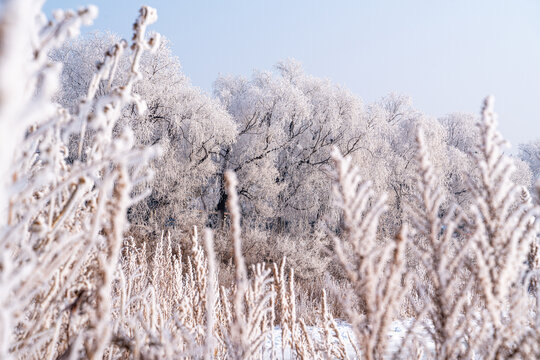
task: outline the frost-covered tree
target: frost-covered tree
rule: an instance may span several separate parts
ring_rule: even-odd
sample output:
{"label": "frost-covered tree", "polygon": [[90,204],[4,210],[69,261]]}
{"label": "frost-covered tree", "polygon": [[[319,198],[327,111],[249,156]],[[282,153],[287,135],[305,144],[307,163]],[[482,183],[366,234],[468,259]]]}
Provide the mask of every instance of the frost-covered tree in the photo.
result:
{"label": "frost-covered tree", "polygon": [[[140,63],[143,79],[133,90],[147,102],[148,110],[143,116],[139,115],[134,107],[123,108],[122,123],[130,125],[133,129],[138,143],[143,146],[157,145],[161,147],[163,155],[150,165],[157,174],[152,184],[150,196],[144,201],[137,204],[130,212],[132,220],[138,223],[149,224],[156,228],[174,225],[202,210],[207,210],[208,204],[216,201],[211,198],[217,196],[208,182],[216,171],[218,153],[221,148],[232,144],[236,137],[236,127],[228,115],[217,102],[192,85],[189,80],[182,72],[178,58],[172,55],[168,41],[163,39],[155,53],[144,54]],[[62,82],[62,90],[57,97],[64,106],[71,107],[79,101],[92,78],[94,64],[98,61],[100,54],[107,51],[117,39],[115,35],[107,33],[94,33],[89,36],[73,40],[51,54],[52,59],[63,63]],[[125,56],[118,60],[118,76],[114,82],[121,82],[129,64]],[[104,91],[112,85],[103,80],[98,87],[98,91]]]}
{"label": "frost-covered tree", "polygon": [[[439,121],[445,129],[445,141],[448,147],[448,156],[449,160],[445,174],[449,192],[454,201],[462,206],[469,205],[472,200],[472,195],[468,189],[469,182],[478,183],[480,179],[476,172],[477,167],[474,163],[474,158],[477,152],[477,143],[481,140],[482,133],[476,124],[480,121],[477,116],[471,114],[457,113],[453,113],[439,119]],[[510,159],[514,164],[515,170],[512,175],[512,179],[517,185],[522,186],[529,187],[531,183],[531,173],[529,167],[526,163],[530,159],[524,156],[512,157]]]}
{"label": "frost-covered tree", "polygon": [[540,139],[539,139],[523,144],[519,144],[519,158],[524,161],[528,164],[532,173],[533,178],[536,182],[540,176]]}
{"label": "frost-covered tree", "polygon": [[[369,105],[364,115],[367,126],[366,135],[363,139],[361,151],[354,155],[355,161],[358,166],[363,177],[371,179],[378,193],[385,192],[388,196],[389,211],[383,217],[382,222],[386,225],[381,228],[389,232],[394,232],[404,220],[404,206],[413,199],[418,190],[414,181],[416,169],[414,165],[414,159],[416,148],[416,132],[419,125],[426,130],[427,145],[432,155],[434,166],[442,172],[447,173],[453,160],[449,150],[444,128],[438,121],[421,113],[413,107],[410,97],[397,94],[389,94],[378,101]],[[447,182],[444,177],[440,181],[439,185],[445,194],[449,191]]]}
{"label": "frost-covered tree", "polygon": [[474,151],[475,145],[478,140],[480,135],[476,122],[478,121],[477,117],[471,114],[453,113],[438,119],[445,131],[444,135],[448,148],[448,156],[451,161],[449,161],[447,171],[445,174],[451,196],[455,199],[455,202],[463,206],[467,205],[471,200],[471,195],[467,188],[467,176],[473,173],[474,166],[471,155]]}
{"label": "frost-covered tree", "polygon": [[158,183],[154,183],[152,193],[144,207],[138,210],[141,217],[151,209],[156,222],[171,218],[178,222],[187,216],[191,210],[211,210],[217,194],[209,182],[218,169],[219,152],[222,147],[229,146],[236,140],[237,132],[235,124],[220,104],[192,85],[189,80],[181,71],[178,59],[171,54],[168,44],[161,46],[156,55],[146,57],[142,62],[143,70],[148,80],[141,83],[137,91],[145,96],[149,104],[148,116],[130,118],[139,141],[144,145],[158,144],[162,147],[164,156],[153,166],[159,177]]}
{"label": "frost-covered tree", "polygon": [[[297,61],[289,60],[276,64],[277,74],[269,72],[256,72],[250,80],[240,77],[220,77],[215,84],[215,94],[233,117],[238,126],[238,140],[233,146],[223,148],[221,152],[222,169],[231,169],[239,174],[239,193],[242,197],[245,211],[263,218],[274,217],[277,227],[288,228],[294,225],[316,224],[329,210],[329,195],[330,184],[327,178],[327,171],[332,147],[338,147],[345,155],[357,152],[362,146],[363,131],[362,102],[348,91],[325,80],[306,75]],[[220,209],[225,200],[223,196],[216,208]]]}

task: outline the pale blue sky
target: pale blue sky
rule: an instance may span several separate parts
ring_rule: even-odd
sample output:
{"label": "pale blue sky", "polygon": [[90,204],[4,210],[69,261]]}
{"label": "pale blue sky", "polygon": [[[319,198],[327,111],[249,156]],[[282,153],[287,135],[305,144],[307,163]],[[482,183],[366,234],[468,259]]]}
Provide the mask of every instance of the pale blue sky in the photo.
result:
{"label": "pale blue sky", "polygon": [[478,112],[484,95],[495,94],[501,129],[504,136],[514,144],[540,138],[540,0],[489,1],[463,0],[404,0],[354,1],[292,0],[286,1],[238,0],[222,1],[108,0],[81,1],[54,0],[46,3],[45,10],[48,14],[55,8],[72,8],[92,2],[100,8],[99,18],[89,30],[109,30],[128,37],[131,33],[131,25],[140,5],[146,4],[158,9],[159,21],[151,27],[172,40],[173,51],[180,59],[184,71],[194,84],[210,92],[218,73],[250,75],[254,69],[270,69],[280,59],[293,57],[302,62],[306,71],[316,76],[328,78],[348,88],[368,103],[392,91],[412,95],[414,106],[427,114],[437,116],[452,112]]}

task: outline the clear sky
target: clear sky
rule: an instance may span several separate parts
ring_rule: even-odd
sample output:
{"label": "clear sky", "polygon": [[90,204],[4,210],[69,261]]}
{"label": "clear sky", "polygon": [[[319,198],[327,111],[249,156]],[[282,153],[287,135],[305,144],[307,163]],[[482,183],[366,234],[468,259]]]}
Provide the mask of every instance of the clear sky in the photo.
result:
{"label": "clear sky", "polygon": [[110,30],[124,36],[131,35],[131,25],[141,4],[157,7],[159,20],[152,28],[172,40],[173,52],[179,57],[184,71],[194,84],[210,92],[217,74],[238,74],[249,76],[254,69],[271,69],[276,62],[287,57],[293,57],[302,62],[306,71],[316,76],[328,78],[348,88],[368,103],[392,91],[410,95],[416,108],[429,115],[439,116],[452,112],[479,112],[484,95],[494,94],[502,134],[514,144],[540,138],[540,0],[352,0],[348,1],[308,0],[271,1],[255,0],[176,1],[154,0],[95,0],[88,2],[81,0],[52,0],[47,2],[44,9],[48,15],[55,8],[73,8],[89,3],[97,5],[100,10],[99,18],[89,30]]}

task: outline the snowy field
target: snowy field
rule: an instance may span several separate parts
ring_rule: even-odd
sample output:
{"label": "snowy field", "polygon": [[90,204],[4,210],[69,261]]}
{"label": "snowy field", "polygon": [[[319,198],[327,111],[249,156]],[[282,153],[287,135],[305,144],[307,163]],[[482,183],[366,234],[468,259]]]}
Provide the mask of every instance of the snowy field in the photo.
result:
{"label": "snowy field", "polygon": [[[274,339],[274,344],[275,358],[283,360],[294,359],[294,354],[288,345],[283,351],[282,331],[279,327],[275,327],[272,334],[269,334],[263,349],[264,354],[263,359],[272,359],[272,335]],[[388,358],[392,358],[391,354],[397,353],[408,330],[413,325],[413,319],[401,321],[394,321],[388,334],[390,341],[389,355]],[[340,337],[344,342],[346,349],[348,359],[356,359],[358,358],[352,345],[349,339],[354,341],[355,337],[354,332],[350,324],[340,321],[337,322]],[[422,351],[420,358],[424,359],[431,358],[428,355],[434,351],[434,344],[430,341],[423,344],[419,344]],[[311,326],[307,326],[309,333],[315,344],[322,341],[321,339],[322,329]],[[418,323],[414,330],[415,338],[429,339],[428,333],[425,327]],[[402,354],[399,358],[403,358]]]}

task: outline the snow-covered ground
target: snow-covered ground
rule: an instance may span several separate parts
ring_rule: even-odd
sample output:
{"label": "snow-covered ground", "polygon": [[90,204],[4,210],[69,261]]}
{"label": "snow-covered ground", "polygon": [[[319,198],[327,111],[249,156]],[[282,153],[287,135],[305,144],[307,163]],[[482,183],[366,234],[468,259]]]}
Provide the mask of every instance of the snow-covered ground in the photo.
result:
{"label": "snow-covered ground", "polygon": [[[389,355],[397,352],[402,345],[403,341],[408,329],[413,325],[413,319],[401,321],[394,321],[388,334],[390,341]],[[353,359],[357,358],[355,351],[349,339],[355,341],[355,336],[351,325],[345,322],[338,322],[338,331],[345,345],[348,358]],[[277,326],[273,331],[274,345],[276,359],[288,360],[289,359],[294,359],[294,355],[289,346],[282,352],[282,330]],[[414,329],[415,338],[425,339],[429,339],[428,331],[422,324],[417,323]],[[322,332],[320,328],[308,326],[308,331],[315,344],[320,341]],[[434,345],[431,341],[427,341],[423,344],[418,344],[423,351],[423,358],[429,358],[425,355],[432,353],[434,349]],[[272,334],[269,334],[264,347],[264,359],[271,359]],[[402,359],[407,357],[404,353]]]}

